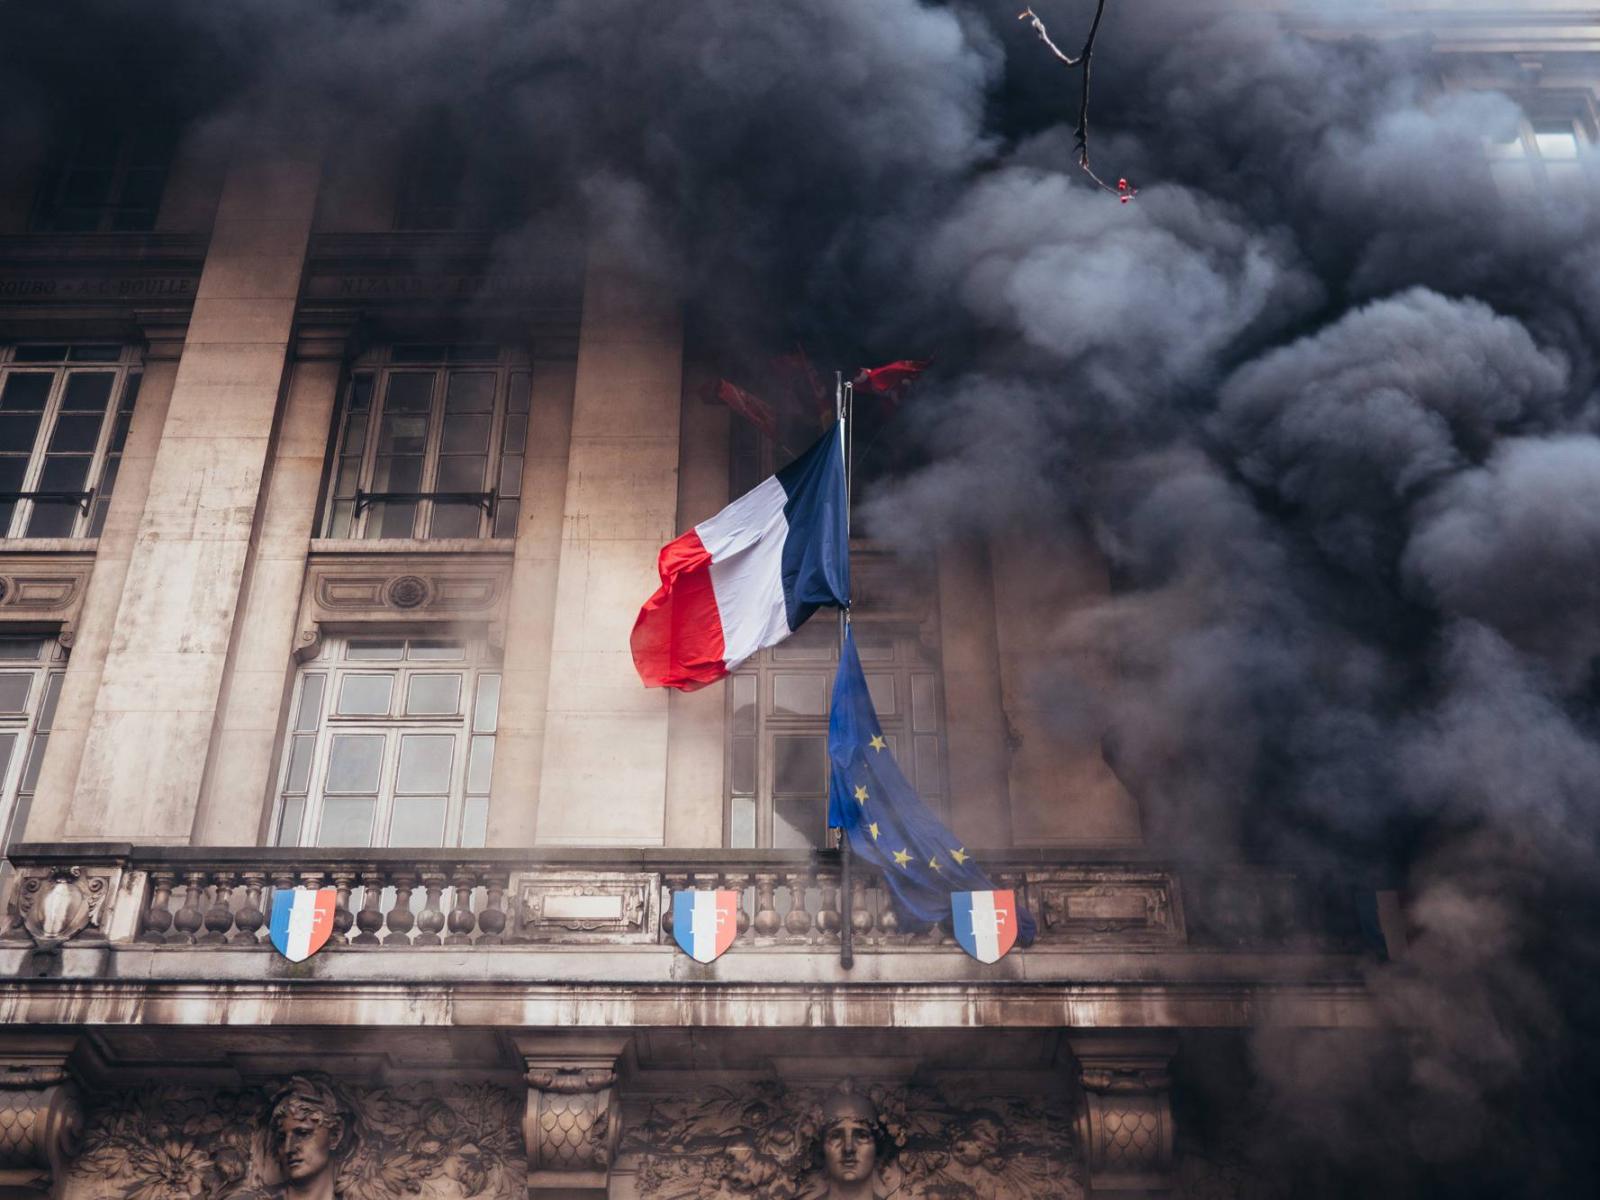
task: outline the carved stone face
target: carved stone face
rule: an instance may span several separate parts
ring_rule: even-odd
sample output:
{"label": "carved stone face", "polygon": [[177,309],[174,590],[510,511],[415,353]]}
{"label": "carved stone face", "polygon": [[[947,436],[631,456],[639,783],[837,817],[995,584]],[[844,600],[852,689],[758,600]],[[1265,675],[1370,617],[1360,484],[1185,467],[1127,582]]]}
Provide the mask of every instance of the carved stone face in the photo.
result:
{"label": "carved stone face", "polygon": [[335,1130],[326,1123],[302,1116],[286,1114],[279,1119],[276,1129],[276,1153],[285,1178],[292,1183],[301,1185],[332,1169],[335,1143]]}
{"label": "carved stone face", "polygon": [[873,1128],[866,1120],[854,1115],[845,1115],[837,1118],[827,1129],[823,1139],[823,1150],[826,1174],[832,1181],[844,1183],[857,1183],[870,1177],[876,1164],[876,1146]]}
{"label": "carved stone face", "polygon": [[962,1165],[970,1167],[977,1166],[996,1154],[1000,1143],[1000,1130],[993,1122],[980,1117],[953,1139],[951,1150],[953,1157]]}

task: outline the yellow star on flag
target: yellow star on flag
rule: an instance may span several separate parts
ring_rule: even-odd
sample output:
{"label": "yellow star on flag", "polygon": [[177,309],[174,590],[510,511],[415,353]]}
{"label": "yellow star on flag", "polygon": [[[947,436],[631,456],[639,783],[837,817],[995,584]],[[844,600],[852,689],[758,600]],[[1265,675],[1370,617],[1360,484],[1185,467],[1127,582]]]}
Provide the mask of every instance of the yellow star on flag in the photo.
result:
{"label": "yellow star on flag", "polygon": [[874,734],[869,743],[870,747],[876,751],[883,751],[886,747],[886,743],[881,734]]}
{"label": "yellow star on flag", "polygon": [[931,857],[928,865],[935,871],[941,870],[939,861],[936,855]]}
{"label": "yellow star on flag", "polygon": [[969,856],[962,847],[955,850],[951,851],[951,858],[958,864],[963,864]]}
{"label": "yellow star on flag", "polygon": [[893,857],[897,865],[904,869],[908,869],[908,864],[911,857],[907,850],[903,849],[898,851],[894,852]]}
{"label": "yellow star on flag", "polygon": [[869,824],[869,831],[874,841],[878,840],[880,832],[879,825],[875,822]]}
{"label": "yellow star on flag", "polygon": [[864,805],[868,798],[867,788],[863,785],[857,785],[854,790],[855,799],[860,803]]}

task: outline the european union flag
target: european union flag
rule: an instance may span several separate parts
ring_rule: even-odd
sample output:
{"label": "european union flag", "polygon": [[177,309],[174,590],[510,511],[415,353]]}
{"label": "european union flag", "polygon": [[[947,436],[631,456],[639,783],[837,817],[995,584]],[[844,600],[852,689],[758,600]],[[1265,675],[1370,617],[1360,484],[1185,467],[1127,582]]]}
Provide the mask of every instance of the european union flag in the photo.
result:
{"label": "european union flag", "polygon": [[[856,854],[881,870],[904,926],[927,926],[951,916],[951,892],[995,890],[966,848],[930,811],[901,771],[887,745],[870,696],[852,634],[847,628],[832,698],[829,732],[830,781],[829,826],[844,829]],[[1037,926],[1026,909],[1018,909],[1019,941],[1026,945],[1033,941]]]}

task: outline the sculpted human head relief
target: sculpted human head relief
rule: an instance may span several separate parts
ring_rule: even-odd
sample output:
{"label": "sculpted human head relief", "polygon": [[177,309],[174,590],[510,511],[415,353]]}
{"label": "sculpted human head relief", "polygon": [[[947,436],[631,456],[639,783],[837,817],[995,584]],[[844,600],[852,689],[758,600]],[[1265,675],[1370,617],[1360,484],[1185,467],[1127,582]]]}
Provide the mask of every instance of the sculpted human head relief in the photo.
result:
{"label": "sculpted human head relief", "polygon": [[269,1113],[269,1146],[282,1178],[287,1200],[334,1200],[338,1165],[350,1149],[354,1115],[328,1081],[308,1076],[294,1076],[272,1096]]}

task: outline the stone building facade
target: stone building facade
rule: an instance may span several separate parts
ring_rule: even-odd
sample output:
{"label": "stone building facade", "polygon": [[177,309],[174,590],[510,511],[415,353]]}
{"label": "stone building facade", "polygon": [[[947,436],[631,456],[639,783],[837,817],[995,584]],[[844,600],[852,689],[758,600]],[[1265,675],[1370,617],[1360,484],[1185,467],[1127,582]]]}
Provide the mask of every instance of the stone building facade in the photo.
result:
{"label": "stone building facade", "polygon": [[[1028,684],[1041,609],[1070,610],[1109,586],[1087,548],[1062,545],[1055,572],[999,542],[912,564],[857,545],[861,640],[885,719],[920,788],[1040,918],[1038,944],[984,968],[942,932],[903,933],[870,875],[854,880],[855,964],[841,968],[838,854],[821,846],[820,743],[831,652],[826,637],[802,638],[704,693],[666,695],[639,687],[626,639],[663,543],[728,502],[743,433],[702,391],[713,363],[687,350],[683,314],[661,288],[600,253],[509,262],[497,241],[421,204],[402,164],[235,145],[228,153],[99,130],[0,181],[0,637],[0,814],[9,855],[0,902],[0,1185],[14,1193],[161,1200],[335,1186],[346,1197],[793,1197],[861,1194],[957,1198],[1257,1194],[1226,1141],[1184,1131],[1173,1091],[1261,1025],[1361,1032],[1371,1019],[1365,980],[1399,933],[1391,900],[1311,887],[1290,868],[1174,864],[1144,849],[1139,810],[1090,741],[1076,745],[1049,725]],[[1600,35],[1564,13],[1418,4],[1394,19],[1395,34],[1433,33],[1445,82],[1510,90],[1531,114],[1521,139],[1490,158],[1507,182],[1567,168],[1595,133]],[[669,933],[669,894],[688,885],[738,889],[744,906],[734,949],[706,966],[678,952]],[[273,892],[306,884],[337,889],[333,944],[300,965],[276,955],[262,932]],[[298,1181],[282,1132],[297,1121],[323,1133],[330,1165]],[[834,1152],[834,1132],[860,1128],[866,1143]]]}

